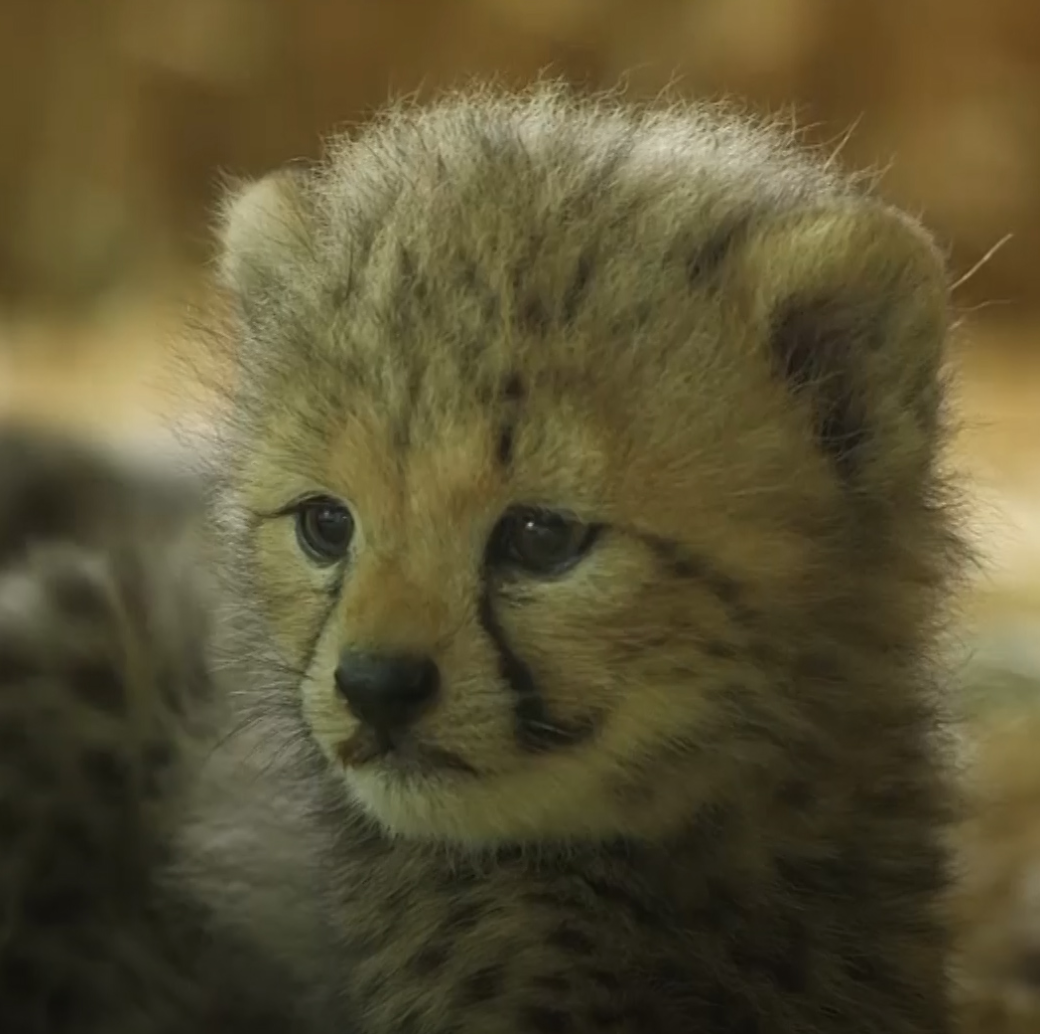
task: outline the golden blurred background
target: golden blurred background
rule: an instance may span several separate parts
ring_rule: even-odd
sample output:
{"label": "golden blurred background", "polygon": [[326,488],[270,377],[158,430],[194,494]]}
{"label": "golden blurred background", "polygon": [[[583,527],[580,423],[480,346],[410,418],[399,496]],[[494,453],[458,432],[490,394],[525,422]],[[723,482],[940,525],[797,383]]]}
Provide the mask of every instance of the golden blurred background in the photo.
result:
{"label": "golden blurred background", "polygon": [[838,148],[845,164],[878,170],[883,194],[923,217],[949,250],[963,322],[955,351],[961,424],[954,461],[971,477],[979,541],[987,565],[963,608],[964,682],[971,713],[969,787],[976,815],[962,830],[967,862],[964,941],[976,1032],[1040,1031],[1040,435],[1040,3],[1025,0],[523,0],[5,0],[0,5],[0,412],[33,414],[97,432],[162,441],[165,418],[190,416],[192,394],[165,366],[170,341],[182,338],[182,301],[192,295],[212,253],[209,229],[221,176],[257,174],[288,159],[318,153],[324,136],[362,121],[388,97],[405,93],[427,96],[478,75],[520,84],[548,71],[591,89],[625,84],[633,94],[732,95],[762,110],[787,112],[811,139]]}

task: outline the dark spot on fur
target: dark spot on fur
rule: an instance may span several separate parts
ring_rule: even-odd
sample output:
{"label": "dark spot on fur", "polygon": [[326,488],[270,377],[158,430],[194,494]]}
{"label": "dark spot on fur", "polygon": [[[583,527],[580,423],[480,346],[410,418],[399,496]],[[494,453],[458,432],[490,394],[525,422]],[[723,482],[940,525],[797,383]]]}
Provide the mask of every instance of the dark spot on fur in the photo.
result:
{"label": "dark spot on fur", "polygon": [[487,1002],[500,996],[505,982],[505,967],[499,964],[494,964],[481,968],[464,979],[460,987],[460,993],[464,1005],[473,1005]]}
{"label": "dark spot on fur", "polygon": [[398,253],[398,275],[399,279],[405,287],[411,287],[417,276],[417,263],[414,255],[406,246],[400,246]]}
{"label": "dark spot on fur", "polygon": [[121,714],[126,704],[126,691],[121,676],[112,663],[99,661],[86,664],[74,671],[72,677],[74,690],[87,704],[99,710],[114,714]]}
{"label": "dark spot on fur", "polygon": [[330,292],[330,299],[332,307],[337,308],[342,308],[348,303],[353,293],[353,280],[349,275],[346,280],[336,283],[332,288]]}
{"label": "dark spot on fur", "polygon": [[525,395],[525,388],[520,375],[514,372],[509,375],[504,381],[501,392],[502,398],[508,402],[517,402],[523,399]]}
{"label": "dark spot on fur", "polygon": [[708,568],[703,576],[710,590],[724,603],[732,609],[741,602],[742,591],[738,582],[730,576]]}
{"label": "dark spot on fur", "polygon": [[514,430],[512,426],[507,424],[500,429],[497,446],[497,459],[500,466],[506,468],[511,464],[513,456],[514,440]]}
{"label": "dark spot on fur", "polygon": [[547,943],[569,954],[584,956],[592,955],[595,951],[595,943],[591,937],[583,932],[576,929],[572,926],[562,925],[553,930],[547,939]]}
{"label": "dark spot on fur", "polygon": [[568,1034],[573,1028],[573,1023],[569,1015],[563,1011],[543,1006],[528,1006],[523,1009],[520,1016],[521,1024],[521,1029],[532,1031],[536,1034]]}
{"label": "dark spot on fur", "polygon": [[449,934],[456,934],[471,930],[478,926],[484,916],[484,910],[480,902],[470,898],[457,901],[451,903],[444,925],[445,931]]}
{"label": "dark spot on fur", "polygon": [[565,324],[571,324],[575,319],[582,303],[587,294],[593,271],[593,261],[591,255],[587,252],[583,252],[579,258],[571,281],[564,294],[562,310],[562,319]]}
{"label": "dark spot on fur", "polygon": [[518,305],[518,315],[521,328],[534,335],[541,337],[547,333],[550,322],[549,314],[545,304],[538,296],[530,295],[522,299]]}
{"label": "dark spot on fur", "polygon": [[748,225],[748,217],[740,217],[727,220],[717,227],[704,239],[692,247],[687,254],[685,264],[687,279],[691,287],[697,287],[719,272],[743,237]]}
{"label": "dark spot on fur", "polygon": [[843,478],[850,479],[859,471],[863,450],[869,438],[866,413],[854,382],[854,365],[860,348],[872,348],[877,332],[874,314],[861,312],[847,299],[814,299],[794,298],[786,303],[774,317],[771,333],[771,349],[778,372],[797,395],[807,397],[814,415],[815,432],[822,448],[831,458]]}
{"label": "dark spot on fur", "polygon": [[430,944],[421,949],[409,962],[409,970],[417,976],[424,977],[433,975],[441,971],[450,958],[450,952],[443,944]]}

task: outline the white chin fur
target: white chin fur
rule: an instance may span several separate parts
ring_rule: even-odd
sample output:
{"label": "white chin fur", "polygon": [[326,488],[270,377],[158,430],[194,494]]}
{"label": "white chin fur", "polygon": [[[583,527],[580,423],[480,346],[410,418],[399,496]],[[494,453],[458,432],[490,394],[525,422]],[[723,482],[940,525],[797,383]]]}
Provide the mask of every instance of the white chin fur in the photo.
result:
{"label": "white chin fur", "polygon": [[345,772],[345,782],[351,798],[390,834],[425,839],[444,839],[451,836],[450,827],[455,824],[448,819],[452,812],[461,810],[461,802],[455,799],[447,780],[423,777],[410,778],[372,770],[353,770]]}

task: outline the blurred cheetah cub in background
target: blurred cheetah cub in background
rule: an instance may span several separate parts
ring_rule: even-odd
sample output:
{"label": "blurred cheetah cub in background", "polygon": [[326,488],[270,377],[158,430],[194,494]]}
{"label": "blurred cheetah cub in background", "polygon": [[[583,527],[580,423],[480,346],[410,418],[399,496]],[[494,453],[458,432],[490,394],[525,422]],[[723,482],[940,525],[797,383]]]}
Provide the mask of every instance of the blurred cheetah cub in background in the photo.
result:
{"label": "blurred cheetah cub in background", "polygon": [[[27,917],[2,944],[0,1018],[53,1032],[329,1030],[379,1034],[691,1034],[940,1034],[948,1030],[943,782],[935,731],[933,650],[960,552],[937,471],[949,295],[942,261],[922,230],[775,133],[711,109],[635,110],[542,87],[518,97],[473,93],[386,115],[310,170],[278,173],[238,192],[226,209],[222,274],[234,303],[235,398],[221,441],[215,511],[236,619],[212,646],[179,630],[202,602],[164,594],[158,531],[128,532],[84,545],[88,590],[58,592],[55,553],[41,566],[38,539],[75,537],[65,526],[23,526],[0,583],[4,744],[0,793],[12,798],[89,754],[102,775],[34,796],[36,812],[11,826],[14,857],[35,857],[31,875],[1,884],[5,907]],[[48,684],[51,715],[84,703],[80,681],[57,670],[51,652],[90,613],[121,647],[76,639],[92,678],[130,700],[52,746],[46,718],[24,703],[32,680]],[[58,866],[74,817],[91,832],[119,829],[120,881],[101,865]],[[48,903],[47,860],[71,882],[78,926],[25,911],[30,893]],[[77,513],[76,486],[55,472],[43,497]],[[204,765],[181,760],[188,730],[218,743]],[[190,681],[220,689],[208,734]],[[10,605],[31,589],[46,631]],[[137,560],[119,579],[102,575],[130,550]],[[44,857],[22,829],[49,828]],[[98,828],[116,798],[128,819]],[[156,789],[148,757],[173,770]],[[20,506],[17,485],[0,508]]]}

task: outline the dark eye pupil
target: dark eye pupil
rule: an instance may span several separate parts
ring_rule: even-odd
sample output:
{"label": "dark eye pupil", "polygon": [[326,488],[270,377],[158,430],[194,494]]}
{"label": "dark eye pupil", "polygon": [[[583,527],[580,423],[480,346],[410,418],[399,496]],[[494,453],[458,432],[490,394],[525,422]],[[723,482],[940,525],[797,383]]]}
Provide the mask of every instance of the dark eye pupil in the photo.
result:
{"label": "dark eye pupil", "polygon": [[558,518],[529,518],[522,518],[515,534],[515,547],[517,554],[534,566],[552,565],[567,557],[572,543],[572,537],[568,525]]}
{"label": "dark eye pupil", "polygon": [[556,573],[568,567],[585,553],[590,545],[595,531],[592,527],[556,514],[533,511],[520,511],[509,515],[500,523],[492,542],[492,559],[538,574]]}
{"label": "dark eye pupil", "polygon": [[308,500],[300,506],[297,516],[297,534],[304,548],[319,560],[331,561],[342,558],[348,551],[353,534],[354,522],[349,510],[340,503],[327,499]]}

